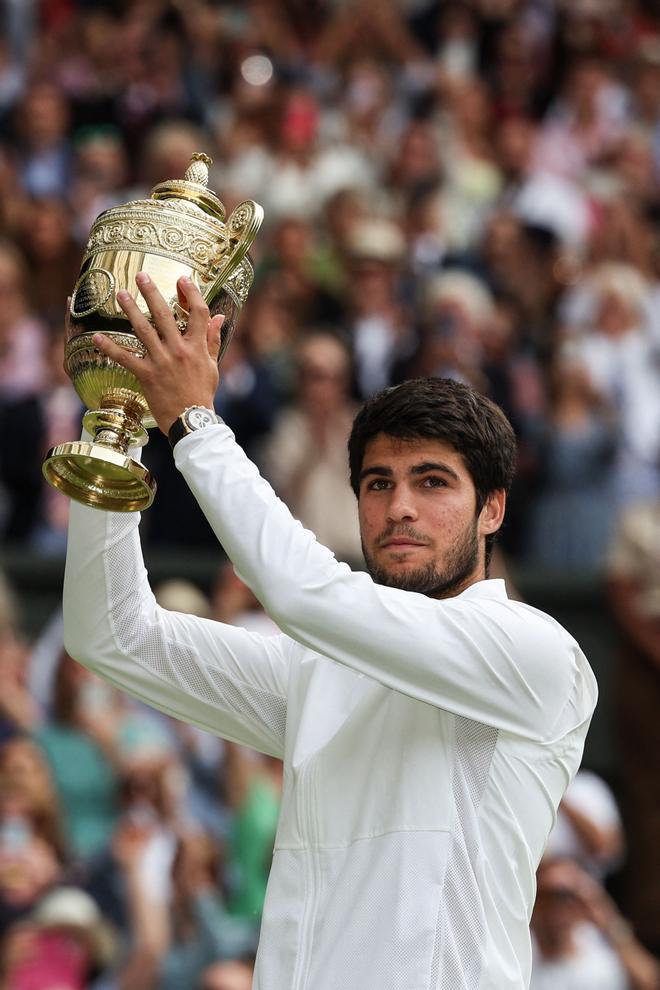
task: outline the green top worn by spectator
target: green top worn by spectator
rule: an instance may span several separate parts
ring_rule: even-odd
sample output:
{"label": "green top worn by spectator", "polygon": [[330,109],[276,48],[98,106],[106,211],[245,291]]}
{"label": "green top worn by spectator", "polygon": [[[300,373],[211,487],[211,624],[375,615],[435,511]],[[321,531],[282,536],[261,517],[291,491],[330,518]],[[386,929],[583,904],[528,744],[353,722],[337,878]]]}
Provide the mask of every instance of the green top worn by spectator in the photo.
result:
{"label": "green top worn by spectator", "polygon": [[43,725],[35,734],[35,739],[42,748],[50,765],[61,806],[65,833],[73,855],[78,858],[88,858],[101,851],[110,840],[117,818],[117,784],[115,772],[97,743],[81,730],[61,723]]}
{"label": "green top worn by spectator", "polygon": [[236,811],[231,846],[232,865],[235,869],[237,878],[236,890],[229,905],[232,914],[253,919],[261,918],[279,811],[279,795],[269,780],[256,775],[248,786],[244,802]]}

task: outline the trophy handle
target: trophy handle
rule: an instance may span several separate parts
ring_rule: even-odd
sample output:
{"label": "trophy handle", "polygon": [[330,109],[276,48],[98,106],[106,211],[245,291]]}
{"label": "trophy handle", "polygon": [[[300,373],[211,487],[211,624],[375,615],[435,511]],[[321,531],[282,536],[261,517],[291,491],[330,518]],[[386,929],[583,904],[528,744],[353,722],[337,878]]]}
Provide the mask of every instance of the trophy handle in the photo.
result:
{"label": "trophy handle", "polygon": [[248,200],[238,205],[227,220],[226,229],[226,240],[218,241],[218,252],[208,268],[205,278],[213,283],[205,292],[207,299],[212,299],[244,259],[263,221],[264,212],[261,206],[254,201]]}

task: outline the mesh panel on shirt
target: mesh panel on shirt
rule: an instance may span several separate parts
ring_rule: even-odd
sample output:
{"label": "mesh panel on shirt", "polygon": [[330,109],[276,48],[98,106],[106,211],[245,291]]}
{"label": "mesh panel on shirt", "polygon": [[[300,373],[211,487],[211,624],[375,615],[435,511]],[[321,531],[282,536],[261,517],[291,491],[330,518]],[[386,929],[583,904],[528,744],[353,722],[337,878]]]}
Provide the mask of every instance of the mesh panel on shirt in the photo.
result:
{"label": "mesh panel on shirt", "polygon": [[305,990],[429,990],[429,969],[435,937],[438,901],[442,879],[443,849],[450,840],[449,833],[430,830],[393,833],[356,841],[348,849],[318,849],[318,883],[323,891],[323,908],[312,936],[313,958],[311,969],[304,983]]}
{"label": "mesh panel on shirt", "polygon": [[485,946],[485,923],[477,874],[481,867],[477,813],[486,784],[497,737],[495,728],[457,716],[455,741],[456,753],[452,782],[452,790],[456,809],[457,827],[449,857],[431,969],[431,990],[478,990]]}
{"label": "mesh panel on shirt", "polygon": [[[131,604],[130,591],[138,577],[125,573],[126,554],[115,543],[107,549],[107,568],[110,602],[114,620],[114,631],[122,649],[143,666],[161,679],[180,688],[182,692],[205,703],[239,716],[246,724],[265,729],[279,750],[283,744],[286,720],[286,699],[231,677],[218,668],[208,665],[192,646],[169,640],[162,625],[146,621],[139,604]],[[123,599],[126,603],[122,609],[116,607]],[[120,519],[114,526],[122,527],[124,521]]]}

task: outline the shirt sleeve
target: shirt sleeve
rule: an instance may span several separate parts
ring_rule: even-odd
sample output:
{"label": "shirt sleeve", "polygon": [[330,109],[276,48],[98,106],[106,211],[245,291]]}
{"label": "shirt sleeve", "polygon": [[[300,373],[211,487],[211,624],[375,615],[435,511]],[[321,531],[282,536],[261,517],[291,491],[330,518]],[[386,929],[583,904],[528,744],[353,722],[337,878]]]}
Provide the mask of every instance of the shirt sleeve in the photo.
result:
{"label": "shirt sleeve", "polygon": [[281,628],[301,644],[418,700],[529,738],[547,740],[586,721],[596,701],[593,677],[576,643],[553,619],[517,602],[465,596],[439,601],[423,595],[377,585],[366,573],[350,571],[297,522],[237,445],[229,428],[221,423],[185,437],[175,446],[175,460],[234,566]]}
{"label": "shirt sleeve", "polygon": [[161,710],[229,739],[277,757],[283,757],[290,648],[293,644],[284,636],[264,637],[233,626],[190,615],[167,611],[158,605],[150,588],[140,546],[137,513],[109,513],[73,503],[71,508],[64,590],[64,636],[66,648],[71,656],[112,683]]}

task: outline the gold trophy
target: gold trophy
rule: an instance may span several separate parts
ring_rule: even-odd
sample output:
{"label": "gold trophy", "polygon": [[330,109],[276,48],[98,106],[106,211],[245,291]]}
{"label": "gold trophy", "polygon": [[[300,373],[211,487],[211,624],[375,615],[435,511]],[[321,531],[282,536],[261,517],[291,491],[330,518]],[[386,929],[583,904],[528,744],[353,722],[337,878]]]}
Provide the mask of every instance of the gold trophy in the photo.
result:
{"label": "gold trophy", "polygon": [[146,352],[116,300],[116,293],[123,288],[131,292],[141,310],[150,318],[146,303],[135,290],[135,275],[146,271],[170,305],[181,333],[185,333],[188,315],[178,301],[176,284],[181,275],[191,277],[201,292],[212,314],[224,313],[219,361],[229,344],[239,311],[246,299],[253,280],[253,268],[247,252],[263,220],[263,209],[253,201],[242,202],[225,221],[225,206],[207,186],[210,158],[203,154],[194,154],[182,180],[168,180],[153,188],[150,199],[134,201],[102,212],[93,224],[68,313],[64,367],[87,410],[82,423],[93,438],[92,442],[73,441],[57,445],[49,451],[43,466],[44,477],[53,486],[85,505],[116,511],[138,511],[152,503],[157,485],[147,468],[128,455],[128,447],[144,445],[148,441],[147,428],[156,426],[136,376],[100,352],[92,342],[93,334],[100,331],[131,352],[142,356]]}

